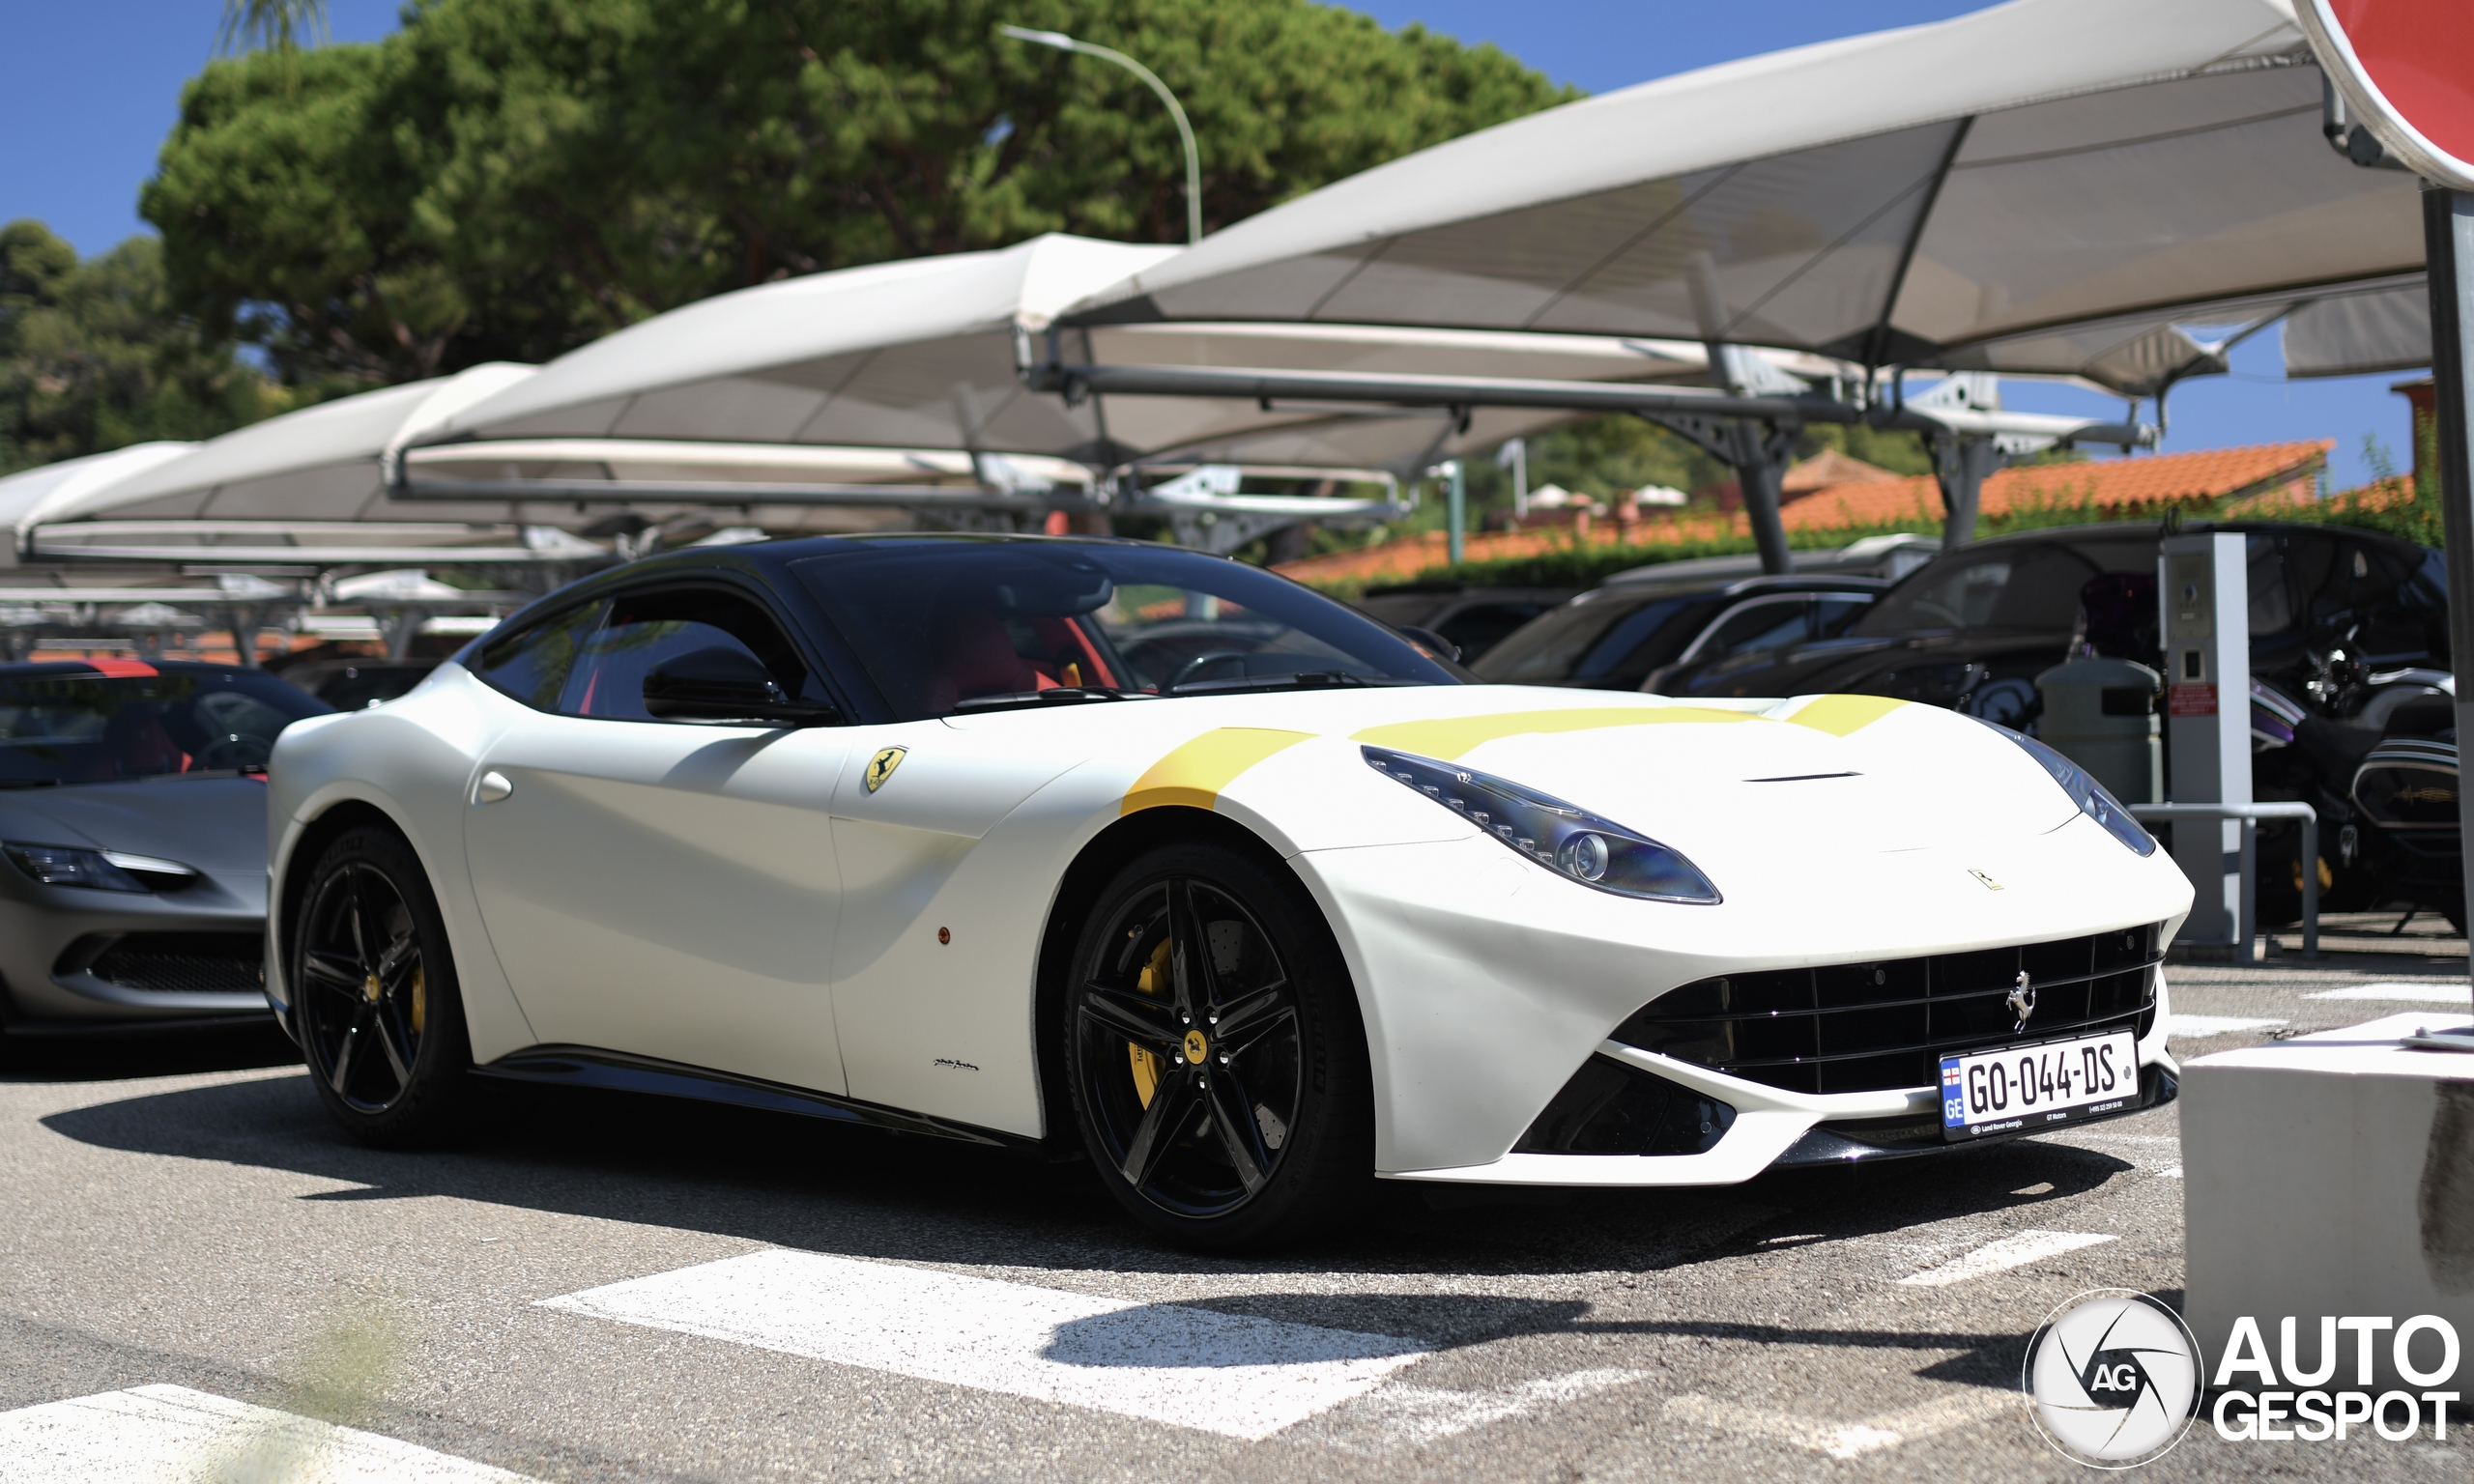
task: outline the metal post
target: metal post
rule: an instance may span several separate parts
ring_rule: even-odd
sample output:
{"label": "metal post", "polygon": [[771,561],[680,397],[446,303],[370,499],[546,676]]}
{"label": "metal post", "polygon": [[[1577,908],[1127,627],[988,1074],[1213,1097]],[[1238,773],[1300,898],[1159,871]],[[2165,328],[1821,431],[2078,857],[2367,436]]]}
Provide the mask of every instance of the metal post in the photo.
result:
{"label": "metal post", "polygon": [[[2256,828],[2258,821],[2291,819],[2299,825],[2304,859],[2316,862],[2319,845],[2319,825],[2315,808],[2305,801],[2273,801],[2261,803],[2176,803],[2124,806],[2143,824],[2176,821],[2206,822],[2215,825],[2239,820],[2241,859],[2249,863],[2244,871],[2240,911],[2241,921],[2256,930]],[[2317,958],[2319,890],[2316,870],[2305,872],[2302,899],[2305,958]],[[2251,950],[2242,947],[2237,954],[2241,961],[2251,961]]]}
{"label": "metal post", "polygon": [[2258,824],[2256,818],[2246,817],[2240,821],[2240,889],[2238,923],[2239,938],[2234,956],[2237,962],[2248,964],[2255,961],[2258,925]]}
{"label": "metal post", "polygon": [[1456,567],[1465,559],[1466,488],[1464,468],[1460,460],[1453,460],[1448,465],[1448,504],[1449,562]]}
{"label": "metal post", "polygon": [[[2166,537],[2159,557],[2160,628],[2168,670],[2169,798],[2175,804],[2250,805],[2253,795],[2252,757],[2248,726],[2250,667],[2245,537],[2237,533],[2209,532]],[[2246,816],[2225,812],[2219,824],[2176,828],[2173,856],[2196,889],[2193,908],[2182,931],[2184,941],[2223,945],[2246,955],[2244,905],[2252,876],[2245,838],[2233,821]]]}
{"label": "metal post", "polygon": [[1524,520],[1528,513],[1528,476],[1525,439],[1514,438],[1504,444],[1497,457],[1498,466],[1510,468],[1513,480],[1513,513],[1516,520]]}
{"label": "metal post", "polygon": [[420,631],[426,614],[421,609],[411,607],[399,607],[384,611],[381,622],[381,631],[387,658],[391,661],[401,661],[408,658],[415,639]]}
{"label": "metal post", "polygon": [[2304,928],[2304,957],[2317,958],[2319,889],[2318,872],[2318,822],[2315,811],[2301,817],[2301,843],[2305,864],[2302,901]]}
{"label": "metal post", "polygon": [[1978,517],[1982,483],[2002,462],[1992,437],[1954,436],[1933,439],[1937,479],[1945,507],[1944,551],[1955,550],[1971,542]]}
{"label": "metal post", "polygon": [[1784,575],[1793,571],[1793,560],[1781,522],[1782,469],[1770,456],[1765,425],[1740,421],[1730,431],[1735,452],[1732,459],[1764,574]]}
{"label": "metal post", "polygon": [[1061,33],[1003,25],[997,30],[1012,39],[1079,53],[1110,62],[1135,73],[1165,105],[1178,130],[1183,147],[1186,168],[1185,189],[1190,244],[1200,241],[1202,234],[1198,152],[1195,136],[1181,103],[1159,76],[1136,59],[1114,49],[1083,42]]}
{"label": "metal post", "polygon": [[[2449,616],[2459,738],[2474,736],[2474,464],[2469,464],[2469,425],[2474,425],[2474,367],[2467,359],[2474,351],[2474,195],[2426,185],[2423,197],[2435,393],[2436,464],[2441,487],[2446,564],[2451,589]],[[2474,841],[2474,799],[2459,789],[2460,842]],[[2469,910],[2474,910],[2474,872],[2467,872]]]}

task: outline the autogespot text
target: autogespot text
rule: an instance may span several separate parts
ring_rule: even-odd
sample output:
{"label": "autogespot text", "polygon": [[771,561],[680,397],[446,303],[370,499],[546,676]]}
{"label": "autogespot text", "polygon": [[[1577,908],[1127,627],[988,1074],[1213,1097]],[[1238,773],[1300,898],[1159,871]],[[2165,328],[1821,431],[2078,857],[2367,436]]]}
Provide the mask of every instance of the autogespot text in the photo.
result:
{"label": "autogespot text", "polygon": [[[2386,1441],[2403,1441],[2428,1430],[2432,1439],[2445,1441],[2450,1406],[2461,1400],[2457,1390],[2428,1389],[2453,1381],[2461,1356],[2455,1327],[2439,1316],[2420,1315],[2402,1321],[2381,1316],[2319,1317],[2312,1366],[2303,1365],[2306,1331],[2294,1316],[2279,1320],[2277,1356],[2273,1364],[2258,1322],[2250,1316],[2236,1320],[2211,1386],[2219,1390],[2210,1416],[2218,1435],[2229,1441],[2343,1440],[2367,1425]],[[2394,1375],[2417,1389],[2374,1387],[2378,1343],[2385,1341]],[[2350,1388],[2339,1378],[2348,1336],[2351,1342]],[[2250,1389],[2231,1389],[2240,1381]]]}

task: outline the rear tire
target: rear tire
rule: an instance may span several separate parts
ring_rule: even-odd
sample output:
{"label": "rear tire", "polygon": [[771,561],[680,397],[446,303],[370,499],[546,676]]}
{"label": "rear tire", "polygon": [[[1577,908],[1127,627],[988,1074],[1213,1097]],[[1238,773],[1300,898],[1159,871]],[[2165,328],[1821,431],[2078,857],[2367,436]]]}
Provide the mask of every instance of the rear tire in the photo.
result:
{"label": "rear tire", "polygon": [[1346,967],[1313,900],[1287,870],[1222,846],[1193,842],[1154,849],[1124,869],[1103,891],[1078,940],[1066,987],[1063,1058],[1085,1148],[1111,1195],[1141,1222],[1181,1244],[1210,1250],[1264,1246],[1296,1239],[1355,1210],[1372,1183],[1373,1120],[1365,1036]]}
{"label": "rear tire", "polygon": [[405,840],[388,829],[364,826],[343,834],[321,855],[303,891],[288,966],[300,1043],[321,1099],[335,1121],[355,1139],[376,1147],[405,1149],[445,1143],[468,1129],[479,1097],[456,978],[442,918],[425,871]]}

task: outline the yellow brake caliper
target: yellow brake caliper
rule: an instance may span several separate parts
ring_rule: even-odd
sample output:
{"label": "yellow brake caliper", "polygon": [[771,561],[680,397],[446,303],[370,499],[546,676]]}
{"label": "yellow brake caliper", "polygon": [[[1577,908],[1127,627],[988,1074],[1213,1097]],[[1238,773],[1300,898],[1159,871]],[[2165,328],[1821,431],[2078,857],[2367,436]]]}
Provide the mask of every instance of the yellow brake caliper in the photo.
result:
{"label": "yellow brake caliper", "polygon": [[416,1039],[422,1034],[425,1017],[425,978],[422,966],[417,963],[410,986],[411,1013],[411,1028]]}
{"label": "yellow brake caliper", "polygon": [[[1148,1106],[1162,1078],[1164,1070],[1160,1058],[1128,1042],[1132,1072],[1138,1097],[1143,1106]],[[1165,937],[1138,977],[1136,988],[1146,995],[1159,995],[1166,992],[1170,974],[1171,941]]]}

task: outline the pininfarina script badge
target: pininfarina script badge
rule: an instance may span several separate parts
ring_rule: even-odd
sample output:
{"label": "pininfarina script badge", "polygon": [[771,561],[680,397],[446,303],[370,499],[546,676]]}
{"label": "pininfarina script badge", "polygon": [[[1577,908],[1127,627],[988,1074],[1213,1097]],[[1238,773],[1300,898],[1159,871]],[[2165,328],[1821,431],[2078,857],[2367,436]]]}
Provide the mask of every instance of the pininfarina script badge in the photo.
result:
{"label": "pininfarina script badge", "polygon": [[877,791],[888,781],[906,756],[906,748],[896,746],[880,750],[870,760],[864,776],[865,789],[872,794]]}

